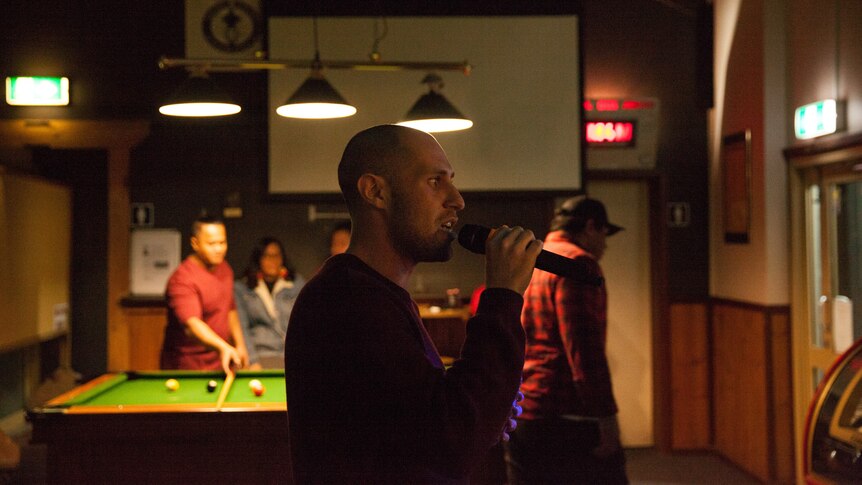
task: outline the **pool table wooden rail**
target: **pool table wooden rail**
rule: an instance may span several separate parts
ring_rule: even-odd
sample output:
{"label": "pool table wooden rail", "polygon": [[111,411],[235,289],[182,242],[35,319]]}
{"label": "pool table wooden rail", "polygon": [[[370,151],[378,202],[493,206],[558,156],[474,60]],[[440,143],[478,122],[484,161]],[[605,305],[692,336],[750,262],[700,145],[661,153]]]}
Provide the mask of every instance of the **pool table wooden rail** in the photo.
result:
{"label": "pool table wooden rail", "polygon": [[[88,405],[88,393],[97,396],[101,387],[109,389],[119,374],[106,374],[49,401],[45,406],[31,410],[27,415],[32,425],[32,442],[46,444],[47,483],[291,483],[288,441],[286,405],[283,401],[275,403],[266,402],[266,393],[260,402],[226,402],[221,409],[216,407],[216,396],[212,397],[212,404],[171,403],[127,405]],[[172,377],[170,373],[165,373],[164,378]]]}

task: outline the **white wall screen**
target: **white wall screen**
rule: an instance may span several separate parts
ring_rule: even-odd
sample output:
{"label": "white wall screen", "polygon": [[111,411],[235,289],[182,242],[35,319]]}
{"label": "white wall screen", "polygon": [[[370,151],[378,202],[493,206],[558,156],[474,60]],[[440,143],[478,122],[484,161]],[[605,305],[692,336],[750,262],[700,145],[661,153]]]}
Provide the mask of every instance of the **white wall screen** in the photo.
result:
{"label": "white wall screen", "polygon": [[[387,19],[388,34],[378,46],[384,62],[414,61],[457,62],[466,60],[475,67],[469,77],[457,72],[439,72],[445,83],[442,93],[475,124],[470,130],[435,135],[449,156],[456,173],[456,185],[464,192],[509,191],[572,191],[581,189],[581,90],[579,69],[578,20],[577,16],[542,16],[534,17],[400,17]],[[298,87],[310,73],[304,69],[271,70],[269,81],[270,134],[269,192],[275,194],[315,194],[338,193],[336,168],[346,142],[358,131],[377,124],[397,122],[427,88],[419,83],[427,73],[420,71],[375,72],[332,69],[323,71],[329,81],[359,112],[350,118],[331,120],[299,120],[280,117],[274,112]],[[364,61],[372,50],[376,21],[380,30],[380,18],[318,18],[320,57],[325,61]],[[268,31],[270,59],[312,59],[314,52],[313,20],[309,17],[291,18],[271,18]]]}

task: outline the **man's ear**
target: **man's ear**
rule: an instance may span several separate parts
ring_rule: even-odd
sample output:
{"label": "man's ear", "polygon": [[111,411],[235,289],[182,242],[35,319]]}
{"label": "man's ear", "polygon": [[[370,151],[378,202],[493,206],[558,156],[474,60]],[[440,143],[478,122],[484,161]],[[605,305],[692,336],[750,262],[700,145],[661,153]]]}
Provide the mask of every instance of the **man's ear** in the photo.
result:
{"label": "man's ear", "polygon": [[367,203],[377,208],[382,209],[388,205],[389,199],[389,188],[386,180],[379,176],[374,174],[367,173],[360,176],[357,182],[357,187],[360,197]]}

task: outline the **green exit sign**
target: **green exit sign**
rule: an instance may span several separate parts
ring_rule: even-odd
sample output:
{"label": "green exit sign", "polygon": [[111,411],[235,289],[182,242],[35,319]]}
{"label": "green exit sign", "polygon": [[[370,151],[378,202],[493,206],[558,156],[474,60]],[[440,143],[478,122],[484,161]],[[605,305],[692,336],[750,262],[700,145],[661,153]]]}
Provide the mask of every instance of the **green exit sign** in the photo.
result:
{"label": "green exit sign", "polygon": [[827,99],[798,107],[795,111],[794,120],[794,130],[796,139],[809,139],[825,135],[834,133],[842,128],[842,124],[840,105],[833,99]]}
{"label": "green exit sign", "polygon": [[6,77],[6,101],[8,105],[25,106],[65,106],[69,104],[69,79],[65,77]]}

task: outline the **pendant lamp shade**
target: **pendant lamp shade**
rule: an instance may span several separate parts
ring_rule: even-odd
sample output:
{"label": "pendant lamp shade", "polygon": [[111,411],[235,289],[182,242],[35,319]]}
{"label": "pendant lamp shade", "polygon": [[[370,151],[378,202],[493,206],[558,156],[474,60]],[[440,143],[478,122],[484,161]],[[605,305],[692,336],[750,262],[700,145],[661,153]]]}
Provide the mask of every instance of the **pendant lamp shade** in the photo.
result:
{"label": "pendant lamp shade", "polygon": [[339,118],[351,116],[357,112],[356,108],[348,103],[322,75],[318,69],[314,69],[312,73],[290,98],[276,110],[277,114],[284,117],[307,119],[324,119]]}
{"label": "pendant lamp shade", "polygon": [[443,84],[441,78],[435,74],[429,74],[421,82],[429,85],[429,92],[421,96],[408,112],[402,121],[396,124],[432,133],[463,130],[472,127],[473,122],[467,118],[444,97],[439,91]]}
{"label": "pendant lamp shade", "polygon": [[205,73],[196,72],[191,75],[165,103],[159,108],[159,112],[165,115],[183,117],[205,117],[231,115],[241,111],[241,107],[235,103],[226,93],[219,89]]}

